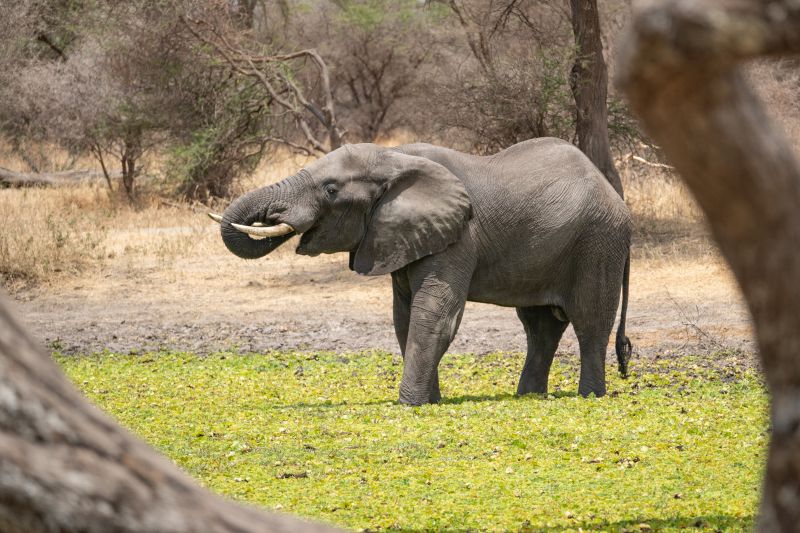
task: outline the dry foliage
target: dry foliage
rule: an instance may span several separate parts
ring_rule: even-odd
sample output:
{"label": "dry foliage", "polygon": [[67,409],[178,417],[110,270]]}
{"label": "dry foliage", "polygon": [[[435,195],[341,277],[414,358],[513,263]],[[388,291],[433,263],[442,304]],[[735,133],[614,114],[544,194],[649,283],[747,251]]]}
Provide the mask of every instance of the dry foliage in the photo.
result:
{"label": "dry foliage", "polygon": [[[8,169],[40,172],[89,167],[75,161],[93,154],[112,171],[122,171],[132,191],[134,177],[155,175],[162,194],[179,195],[204,201],[237,195],[239,177],[251,173],[268,147],[280,142],[315,152],[307,138],[325,140],[325,127],[317,119],[328,106],[335,114],[344,142],[374,141],[408,130],[414,138],[487,153],[535,136],[551,135],[571,140],[575,135],[575,108],[568,80],[575,53],[567,3],[557,0],[401,0],[345,0],[312,4],[305,0],[283,0],[279,2],[233,2],[213,0],[159,4],[138,0],[120,8],[108,3],[0,1],[4,16],[0,23],[0,128],[9,140],[5,148],[18,160]],[[761,62],[749,72],[767,103],[793,138],[800,138],[800,108],[795,97],[800,86],[797,61]],[[618,34],[631,15],[628,0],[598,0],[605,57],[612,74]],[[640,133],[614,89],[609,92],[609,123],[612,145],[625,152]],[[314,48],[330,70],[322,78],[310,56],[295,53]],[[44,145],[69,148],[69,157],[51,158]],[[205,21],[199,40],[185,23],[189,19]],[[264,88],[255,72],[265,75],[274,92]],[[270,58],[270,68],[247,60]],[[150,166],[149,159],[160,159],[161,165]],[[290,106],[276,105],[276,95]]]}

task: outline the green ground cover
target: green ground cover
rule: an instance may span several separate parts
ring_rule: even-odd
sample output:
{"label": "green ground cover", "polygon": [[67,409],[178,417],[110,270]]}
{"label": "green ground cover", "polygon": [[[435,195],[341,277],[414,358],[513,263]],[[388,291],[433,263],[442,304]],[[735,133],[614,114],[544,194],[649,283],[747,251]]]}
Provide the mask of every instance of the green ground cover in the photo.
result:
{"label": "green ground cover", "polygon": [[610,375],[609,395],[599,399],[576,398],[576,356],[560,356],[554,365],[549,396],[513,397],[512,392],[524,358],[521,354],[447,355],[440,366],[444,403],[411,409],[395,403],[402,362],[387,353],[312,353],[226,354],[204,357],[175,353],[128,356],[110,354],[55,358],[71,378],[93,401],[215,491],[274,510],[310,517],[354,529],[564,531],[736,531],[752,529],[767,441],[767,396],[757,372],[732,359],[729,364],[707,367],[708,356],[633,362],[638,371],[627,381]]}

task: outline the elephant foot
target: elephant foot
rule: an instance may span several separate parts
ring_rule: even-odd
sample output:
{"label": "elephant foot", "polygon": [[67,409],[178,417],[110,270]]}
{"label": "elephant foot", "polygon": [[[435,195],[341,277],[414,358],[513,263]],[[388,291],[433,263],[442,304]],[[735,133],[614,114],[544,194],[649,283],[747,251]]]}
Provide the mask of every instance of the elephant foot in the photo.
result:
{"label": "elephant foot", "polygon": [[606,389],[605,384],[592,386],[586,385],[580,383],[578,391],[580,395],[585,398],[593,394],[596,397],[603,397],[606,393]]}
{"label": "elephant foot", "polygon": [[401,397],[399,400],[399,404],[410,406],[419,406],[427,404],[438,404],[440,401],[440,399],[434,400],[430,399],[423,401],[419,401],[411,399],[405,399]]}
{"label": "elephant foot", "polygon": [[527,383],[520,381],[517,388],[516,395],[521,396],[528,394],[547,394],[547,384]]}
{"label": "elephant foot", "polygon": [[418,406],[426,404],[438,404],[441,400],[441,396],[431,396],[426,399],[421,400],[413,398],[406,398],[402,396],[399,399],[399,403],[404,405],[413,406]]}
{"label": "elephant foot", "polygon": [[541,371],[537,373],[528,371],[530,372],[523,372],[519,380],[516,394],[520,396],[533,393],[540,394],[546,394],[548,389],[548,378],[545,373],[543,380]]}
{"label": "elephant foot", "polygon": [[401,387],[399,399],[399,403],[411,406],[417,406],[425,404],[438,404],[441,400],[441,396],[438,385],[431,392],[425,391],[420,392],[408,391]]}

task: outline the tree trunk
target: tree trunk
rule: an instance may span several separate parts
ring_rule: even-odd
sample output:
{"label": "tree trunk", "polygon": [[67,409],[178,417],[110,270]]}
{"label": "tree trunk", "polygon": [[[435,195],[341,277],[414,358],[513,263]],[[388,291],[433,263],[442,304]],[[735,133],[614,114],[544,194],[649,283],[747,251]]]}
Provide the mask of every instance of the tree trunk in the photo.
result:
{"label": "tree trunk", "polygon": [[6,299],[0,293],[0,530],[7,533],[28,532],[256,532],[331,532],[335,529],[285,516],[265,514],[253,508],[239,505],[214,495],[199,487],[171,462],[119,427],[108,417],[90,404],[74,389],[55,364],[13,317]]}
{"label": "tree trunk", "polygon": [[104,161],[103,151],[99,144],[92,145],[91,151],[95,156],[98,160],[101,166],[102,172],[105,179],[108,187],[111,192],[114,190],[112,184],[110,175]]}
{"label": "tree trunk", "polygon": [[603,173],[621,197],[624,197],[621,181],[611,155],[608,128],[607,91],[607,68],[604,60],[599,15],[596,0],[570,0],[572,26],[577,48],[576,58],[570,76],[570,83],[576,105],[576,133],[579,147]]}
{"label": "tree trunk", "polygon": [[129,200],[134,201],[134,192],[135,166],[135,159],[131,158],[126,154],[121,158],[122,172],[122,182]]}
{"label": "tree trunk", "polygon": [[787,140],[770,121],[737,64],[741,61],[763,55],[800,53],[800,4],[792,0],[765,2],[757,0],[674,0],[642,8],[634,17],[633,28],[624,46],[620,83],[648,131],[681,174],[707,216],[711,229],[743,292],[754,321],[759,349],[772,399],[771,413],[772,431],[758,528],[763,531],[797,531],[800,523],[800,321],[800,208],[800,167]]}

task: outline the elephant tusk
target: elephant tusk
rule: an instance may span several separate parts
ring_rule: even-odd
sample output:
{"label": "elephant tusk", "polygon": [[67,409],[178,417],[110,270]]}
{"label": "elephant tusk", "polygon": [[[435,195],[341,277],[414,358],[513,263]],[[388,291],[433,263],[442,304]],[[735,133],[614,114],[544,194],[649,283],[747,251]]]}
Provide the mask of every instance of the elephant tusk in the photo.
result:
{"label": "elephant tusk", "polygon": [[206,214],[214,221],[221,224],[222,222],[222,216],[217,214],[211,213],[210,212]]}
{"label": "elephant tusk", "polygon": [[260,238],[277,237],[289,234],[295,231],[291,225],[283,223],[273,226],[264,226],[260,223],[256,223],[251,226],[235,224],[230,224],[236,229],[253,237]]}

